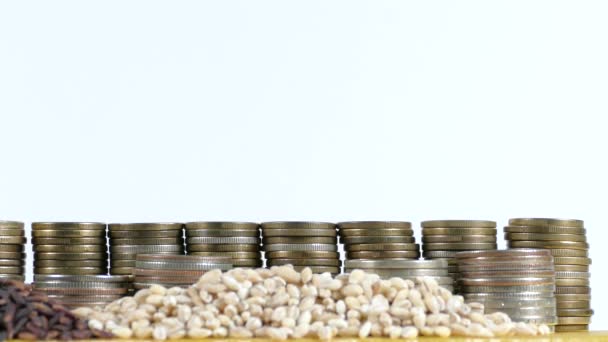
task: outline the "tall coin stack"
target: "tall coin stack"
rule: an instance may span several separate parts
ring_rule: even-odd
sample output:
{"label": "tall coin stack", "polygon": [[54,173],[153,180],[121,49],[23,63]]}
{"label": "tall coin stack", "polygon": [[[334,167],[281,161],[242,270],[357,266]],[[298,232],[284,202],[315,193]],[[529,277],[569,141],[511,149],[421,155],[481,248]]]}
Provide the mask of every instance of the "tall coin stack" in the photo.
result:
{"label": "tall coin stack", "polygon": [[346,259],[418,259],[420,256],[419,245],[415,243],[415,240],[410,222],[395,221],[352,221],[338,223],[340,238],[346,252]]}
{"label": "tall coin stack", "polygon": [[186,249],[188,255],[205,256],[228,256],[232,258],[232,265],[235,267],[244,267],[255,268],[263,266],[260,243],[260,235],[259,224],[250,222],[190,222],[185,224],[186,230]]}
{"label": "tall coin stack", "polygon": [[103,306],[126,295],[128,290],[129,281],[127,276],[91,275],[39,275],[34,275],[33,287],[37,290],[46,293],[48,297],[56,299],[71,308]]}
{"label": "tall coin stack", "polygon": [[446,260],[381,260],[359,259],[351,259],[345,261],[345,273],[349,273],[356,269],[360,269],[370,273],[378,274],[382,278],[389,279],[393,277],[414,280],[419,277],[431,277],[435,279],[440,286],[453,292],[453,280],[448,274],[448,264]]}
{"label": "tall coin stack", "polygon": [[341,270],[341,263],[337,247],[337,234],[335,224],[324,222],[295,222],[270,222],[262,223],[263,247],[265,254],[267,267],[291,264],[298,271],[306,267],[310,267],[314,273],[321,273],[328,272],[334,274],[339,274]]}
{"label": "tall coin stack", "polygon": [[106,236],[106,223],[80,222],[33,222],[32,227],[32,240],[34,255],[34,275],[104,275],[108,273],[107,264],[108,258]]}
{"label": "tall coin stack", "polygon": [[513,249],[507,250],[461,252],[456,255],[460,272],[459,284],[461,292],[467,302],[478,302],[484,304],[485,313],[503,312],[509,315],[513,321],[553,325],[557,323],[555,300],[555,274],[552,255],[547,251],[540,249]]}
{"label": "tall coin stack", "polygon": [[588,253],[589,246],[585,234],[584,222],[580,220],[568,219],[524,218],[509,219],[509,226],[504,227],[505,237],[509,248],[547,248],[554,257],[556,276],[556,291],[558,324],[555,331],[574,331],[587,330],[593,313],[590,305],[591,295],[589,266],[591,262]]}
{"label": "tall coin stack", "polygon": [[22,222],[10,221],[0,221],[0,280],[13,280],[24,281],[24,270],[26,257],[24,251],[24,246],[26,242],[24,231],[24,225]]}
{"label": "tall coin stack", "polygon": [[200,277],[206,272],[215,269],[219,269],[225,271],[232,268],[231,257],[213,256],[168,255],[154,255],[138,254],[136,262],[134,284],[136,290],[147,288],[154,284],[158,284],[168,288],[175,287],[188,287],[197,282]]}
{"label": "tall coin stack", "polygon": [[496,222],[484,220],[433,220],[422,222],[422,243],[423,257],[426,259],[446,259],[448,263],[448,270],[450,275],[455,281],[455,289],[458,293],[458,266],[454,257],[459,251],[482,250],[496,250],[497,246],[496,235],[497,235]]}
{"label": "tall coin stack", "polygon": [[184,255],[184,250],[183,231],[181,223],[113,223],[109,225],[110,249],[110,274],[117,275],[133,275],[136,261],[137,254],[155,254]]}

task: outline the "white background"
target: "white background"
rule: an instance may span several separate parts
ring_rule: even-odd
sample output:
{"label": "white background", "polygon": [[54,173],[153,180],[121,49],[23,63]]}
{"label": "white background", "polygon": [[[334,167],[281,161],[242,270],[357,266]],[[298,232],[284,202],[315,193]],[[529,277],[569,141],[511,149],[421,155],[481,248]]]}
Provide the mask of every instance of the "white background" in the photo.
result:
{"label": "white background", "polygon": [[608,3],[601,1],[431,1],[407,2],[307,1],[303,2],[231,1],[201,2],[178,1],[28,2],[15,1],[0,3],[0,218],[26,221],[49,220],[87,220],[111,222],[208,220],[317,220],[398,219],[418,222],[425,219],[454,218],[495,219],[502,227],[510,217],[541,216],[585,219],[591,246],[595,330],[608,327],[608,314],[600,304],[608,302],[608,278],[602,270],[607,259],[606,164],[608,97]]}

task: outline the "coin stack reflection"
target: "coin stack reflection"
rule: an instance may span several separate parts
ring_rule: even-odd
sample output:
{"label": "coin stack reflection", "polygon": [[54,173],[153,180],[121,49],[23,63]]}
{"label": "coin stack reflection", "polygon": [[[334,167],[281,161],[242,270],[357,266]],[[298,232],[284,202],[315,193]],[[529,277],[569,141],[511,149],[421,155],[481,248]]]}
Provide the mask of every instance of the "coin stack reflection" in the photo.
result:
{"label": "coin stack reflection", "polygon": [[127,294],[130,282],[127,276],[91,275],[40,275],[34,275],[33,288],[44,293],[49,297],[57,300],[71,308],[104,306],[109,303],[121,298]]}
{"label": "coin stack reflection", "polygon": [[5,280],[13,280],[24,281],[24,270],[26,257],[24,251],[24,246],[26,242],[24,231],[24,225],[22,222],[10,221],[0,221],[0,281]]}
{"label": "coin stack reflection", "polygon": [[34,253],[34,275],[107,275],[107,260],[106,223],[80,222],[33,222],[32,227],[32,241]]}
{"label": "coin stack reflection", "polygon": [[190,222],[185,224],[186,230],[186,249],[188,255],[205,256],[227,256],[232,258],[232,265],[235,267],[244,267],[255,268],[263,266],[260,243],[260,232],[258,223],[248,222]]}
{"label": "coin stack reflection", "polygon": [[339,274],[341,270],[341,264],[337,247],[337,233],[335,224],[326,222],[270,222],[262,223],[263,247],[265,254],[267,267],[292,264],[297,271],[309,266],[315,274],[327,272],[334,274]]}
{"label": "coin stack reflection", "polygon": [[448,265],[446,260],[381,260],[359,259],[351,259],[345,261],[345,273],[349,273],[356,269],[360,269],[370,273],[378,274],[381,278],[388,279],[395,277],[406,279],[415,280],[419,277],[431,277],[442,287],[452,292],[453,290],[453,280],[448,274],[447,269]]}
{"label": "coin stack reflection", "polygon": [[181,223],[114,223],[109,225],[110,247],[110,273],[114,275],[132,275],[135,267],[137,254],[157,254],[184,255],[183,231]]}
{"label": "coin stack reflection", "polygon": [[484,304],[485,313],[491,313],[499,311],[508,314],[513,321],[553,325],[557,323],[555,300],[555,273],[553,265],[553,258],[547,250],[537,249],[512,249],[506,250],[461,252],[456,254],[460,276],[458,280],[461,292],[467,302],[478,302]]}
{"label": "coin stack reflection", "polygon": [[418,259],[420,256],[419,245],[415,243],[415,240],[410,222],[396,221],[352,221],[338,223],[340,238],[346,252],[346,259]]}
{"label": "coin stack reflection", "polygon": [[[484,220],[434,220],[422,222],[422,243],[423,257],[426,259],[446,259],[448,263],[448,270],[454,281],[458,279],[458,266],[454,257],[459,251],[480,250],[495,250],[497,247],[496,236],[497,232],[496,227],[496,222]],[[455,291],[458,292],[458,282],[455,282]]]}
{"label": "coin stack reflection", "polygon": [[510,248],[544,248],[551,252],[554,258],[556,277],[556,291],[558,324],[555,331],[561,332],[587,330],[593,314],[590,303],[591,295],[589,267],[591,263],[588,253],[589,246],[585,234],[584,221],[571,219],[529,218],[517,218],[509,220],[509,226],[504,228],[506,241]]}
{"label": "coin stack reflection", "polygon": [[136,266],[134,272],[134,288],[137,290],[149,287],[154,284],[162,285],[167,288],[176,287],[181,287],[186,288],[197,282],[202,275],[209,271],[216,269],[226,271],[232,268],[231,258],[224,256],[202,256],[180,255],[155,255],[137,254]]}

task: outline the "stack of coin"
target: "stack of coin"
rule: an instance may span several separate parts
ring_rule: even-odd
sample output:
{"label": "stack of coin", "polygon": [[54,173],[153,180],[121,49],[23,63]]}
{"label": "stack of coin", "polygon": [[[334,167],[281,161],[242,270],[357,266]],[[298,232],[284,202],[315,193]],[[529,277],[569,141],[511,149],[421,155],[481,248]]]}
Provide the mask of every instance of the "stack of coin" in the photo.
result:
{"label": "stack of coin", "polygon": [[228,256],[232,258],[232,265],[235,267],[263,267],[263,262],[261,253],[259,224],[250,222],[190,222],[185,224],[186,230],[186,249],[188,255],[207,256]]}
{"label": "stack of coin", "polygon": [[341,264],[337,247],[337,234],[335,224],[324,222],[270,222],[262,223],[263,247],[266,259],[267,267],[291,264],[297,271],[309,266],[315,274],[327,272],[334,274],[340,274]]}
{"label": "stack of coin", "polygon": [[107,275],[107,260],[106,223],[78,222],[33,222],[32,227],[32,240],[34,255],[34,275]]}
{"label": "stack of coin", "polygon": [[135,265],[137,254],[159,254],[184,255],[184,250],[183,231],[181,223],[113,223],[109,225],[110,249],[110,274],[117,275],[132,275]]}
{"label": "stack of coin", "polygon": [[506,250],[460,252],[456,256],[460,273],[460,290],[466,301],[471,302],[478,302],[484,304],[486,314],[499,311],[507,314],[515,321],[553,325],[557,323],[555,300],[555,273],[553,263],[553,258],[548,251],[540,249],[512,249]]}
{"label": "stack of coin", "polygon": [[[426,259],[446,259],[448,262],[448,270],[450,275],[454,280],[458,280],[458,267],[454,255],[460,251],[479,250],[495,250],[497,247],[496,237],[497,233],[496,226],[496,222],[484,220],[434,220],[421,222],[422,230],[422,243],[423,257]],[[458,292],[458,282],[455,282],[455,288]]]}
{"label": "stack of coin", "polygon": [[415,240],[410,222],[393,221],[353,221],[351,222],[342,222],[338,223],[340,238],[346,252],[346,259],[418,259],[420,256],[419,245],[415,243]]}
{"label": "stack of coin", "polygon": [[24,225],[22,222],[10,221],[0,221],[0,280],[15,280],[24,281],[24,274],[25,258],[24,247],[26,240],[24,232]]}
{"label": "stack of coin", "polygon": [[128,290],[129,282],[127,276],[91,275],[34,275],[33,287],[37,290],[46,293],[48,297],[56,299],[71,308],[103,306],[126,295]]}
{"label": "stack of coin", "polygon": [[153,284],[158,284],[168,288],[173,287],[187,287],[197,282],[200,277],[206,272],[210,270],[217,269],[224,271],[232,268],[231,257],[213,256],[170,255],[138,254],[136,261],[136,266],[134,270],[134,286],[135,290],[147,288]]}
{"label": "stack of coin", "polygon": [[389,279],[393,277],[397,277],[414,280],[418,277],[431,277],[435,279],[439,285],[453,292],[453,280],[448,274],[448,263],[444,260],[387,260],[356,259],[345,260],[345,273],[349,273],[356,269],[361,269],[367,272],[378,274],[382,278]]}
{"label": "stack of coin", "polygon": [[541,248],[548,249],[554,258],[556,277],[556,289],[558,324],[555,331],[572,331],[587,330],[593,313],[590,303],[591,295],[589,266],[591,262],[588,253],[589,246],[585,234],[584,222],[580,220],[568,219],[524,218],[509,219],[509,225],[504,228],[506,241],[510,248]]}

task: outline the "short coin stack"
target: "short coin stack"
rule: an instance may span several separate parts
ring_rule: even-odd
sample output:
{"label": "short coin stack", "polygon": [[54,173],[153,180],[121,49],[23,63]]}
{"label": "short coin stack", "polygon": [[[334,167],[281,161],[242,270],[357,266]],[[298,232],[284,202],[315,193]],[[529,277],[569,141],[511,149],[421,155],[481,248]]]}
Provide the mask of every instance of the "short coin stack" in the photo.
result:
{"label": "short coin stack", "polygon": [[589,266],[591,262],[588,253],[589,245],[586,239],[583,221],[571,219],[522,218],[508,220],[510,225],[504,228],[506,238],[509,248],[544,248],[549,250],[554,258],[556,277],[556,291],[558,324],[555,331],[572,331],[587,330],[593,313],[590,304],[591,295]]}
{"label": "short coin stack", "polygon": [[251,267],[255,268],[263,266],[261,253],[259,224],[251,222],[190,222],[185,224],[186,230],[186,249],[188,255],[207,256],[228,256],[232,258],[232,265],[235,267]]}
{"label": "short coin stack", "polygon": [[157,254],[184,255],[183,231],[181,223],[113,223],[109,225],[110,249],[110,273],[114,275],[133,275],[137,254]]}
{"label": "short coin stack", "polygon": [[460,276],[459,280],[461,292],[467,302],[475,302],[484,303],[485,313],[490,313],[498,311],[506,313],[515,321],[553,325],[557,323],[555,300],[555,273],[553,265],[553,258],[548,251],[540,249],[513,249],[507,250],[461,252],[456,255]]}
{"label": "short coin stack", "polygon": [[324,222],[290,222],[270,222],[262,223],[263,247],[265,254],[267,267],[291,264],[297,271],[305,267],[310,267],[314,273],[321,273],[328,272],[334,274],[340,273],[341,264],[337,247],[337,234],[335,224]]}
{"label": "short coin stack", "polygon": [[357,268],[368,272],[377,274],[382,278],[388,279],[395,277],[414,280],[418,277],[431,277],[435,279],[439,285],[453,292],[453,280],[448,274],[448,264],[446,260],[387,260],[351,259],[345,261],[345,273],[349,273]]}
{"label": "short coin stack", "polygon": [[219,269],[224,271],[232,268],[231,257],[210,256],[170,255],[154,255],[138,254],[136,262],[134,284],[135,289],[147,288],[154,284],[162,285],[168,288],[177,286],[180,287],[188,287],[197,282],[200,277],[206,272],[215,269]]}
{"label": "short coin stack", "polygon": [[346,252],[346,259],[418,259],[420,256],[419,245],[415,243],[415,240],[410,222],[396,221],[352,221],[338,223],[340,238]]}
{"label": "short coin stack", "polygon": [[104,275],[108,273],[107,262],[108,258],[106,236],[106,224],[90,222],[33,222],[32,227],[32,240],[34,255],[34,275]]}
{"label": "short coin stack", "polygon": [[[446,259],[448,262],[448,271],[455,281],[458,279],[458,267],[454,255],[460,251],[481,250],[495,250],[497,247],[496,237],[497,233],[496,226],[496,222],[484,220],[434,220],[422,222],[422,243],[423,257],[426,259]],[[455,289],[458,293],[458,282],[455,282]]]}
{"label": "short coin stack", "polygon": [[34,280],[33,284],[34,288],[61,302],[71,308],[86,307],[103,306],[126,295],[129,287],[129,281],[127,276],[89,275],[40,275],[34,275]]}
{"label": "short coin stack", "polygon": [[10,221],[0,221],[0,280],[13,280],[24,281],[24,274],[25,258],[24,247],[26,240],[24,232],[24,225],[22,222]]}

